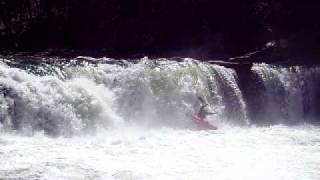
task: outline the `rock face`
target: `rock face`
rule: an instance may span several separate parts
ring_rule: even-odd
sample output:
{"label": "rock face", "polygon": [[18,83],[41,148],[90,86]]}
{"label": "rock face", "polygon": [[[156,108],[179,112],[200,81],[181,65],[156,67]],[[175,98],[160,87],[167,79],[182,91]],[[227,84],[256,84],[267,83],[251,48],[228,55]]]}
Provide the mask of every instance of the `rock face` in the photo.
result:
{"label": "rock face", "polygon": [[66,1],[32,0],[2,0],[0,4],[0,50],[27,51],[44,51],[48,49],[60,49],[56,52],[68,52],[72,49],[92,55],[104,54],[110,57],[139,57],[143,56],[156,57],[170,57],[174,56],[189,57],[200,59],[208,59],[213,58],[226,59],[263,49],[266,43],[274,41],[277,45],[269,59],[277,58],[282,61],[294,58],[302,60],[309,59],[317,59],[319,55],[320,22],[316,19],[320,16],[319,2],[309,2],[294,0],[282,0],[278,1],[270,0],[247,1],[229,0],[218,2],[206,0],[195,1],[191,0],[138,0],[134,1],[114,0],[100,0],[82,1],[70,0]]}

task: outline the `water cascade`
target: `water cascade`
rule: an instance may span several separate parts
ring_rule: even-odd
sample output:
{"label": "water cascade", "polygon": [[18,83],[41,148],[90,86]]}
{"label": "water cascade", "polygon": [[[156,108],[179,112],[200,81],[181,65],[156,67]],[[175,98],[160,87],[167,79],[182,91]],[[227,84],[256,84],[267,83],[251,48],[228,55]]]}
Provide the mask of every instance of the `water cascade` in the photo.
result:
{"label": "water cascade", "polygon": [[227,124],[239,126],[247,126],[251,124],[277,124],[284,123],[293,124],[309,119],[315,122],[318,116],[317,108],[320,101],[318,89],[320,82],[320,69],[316,67],[305,67],[301,66],[283,67],[264,64],[254,64],[246,73],[249,80],[245,81],[240,77],[237,69],[206,63],[191,59],[183,59],[179,61],[169,61],[165,59],[152,60],[145,58],[137,61],[87,58],[82,57],[82,59],[45,61],[32,64],[21,61],[3,59],[0,65],[0,121],[2,131],[16,131],[31,134],[36,131],[42,131],[54,135],[72,135],[84,132],[93,132],[97,129],[117,128],[126,124],[138,124],[150,127],[166,126],[177,128],[193,128],[190,118],[199,105],[198,97],[203,98],[209,105],[209,110],[215,112],[208,120],[218,124]]}

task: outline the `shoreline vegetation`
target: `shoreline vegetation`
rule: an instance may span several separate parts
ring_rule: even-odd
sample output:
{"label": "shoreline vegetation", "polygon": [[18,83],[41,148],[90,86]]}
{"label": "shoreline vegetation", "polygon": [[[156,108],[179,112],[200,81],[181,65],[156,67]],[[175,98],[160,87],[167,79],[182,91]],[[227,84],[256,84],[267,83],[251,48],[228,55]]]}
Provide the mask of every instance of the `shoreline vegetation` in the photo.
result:
{"label": "shoreline vegetation", "polygon": [[141,0],[133,1],[111,0],[98,0],[86,1],[64,0],[51,1],[47,0],[3,0],[0,4],[0,55],[13,55],[54,56],[70,58],[74,58],[78,56],[107,57],[118,59],[125,58],[132,59],[145,57],[156,58],[187,57],[205,61],[216,59],[224,61],[240,63],[245,62],[253,62],[307,64],[320,64],[320,22],[318,18],[320,14],[320,2],[310,2],[295,0],[266,0],[248,1],[228,0],[221,2],[203,0],[199,1],[189,0]]}

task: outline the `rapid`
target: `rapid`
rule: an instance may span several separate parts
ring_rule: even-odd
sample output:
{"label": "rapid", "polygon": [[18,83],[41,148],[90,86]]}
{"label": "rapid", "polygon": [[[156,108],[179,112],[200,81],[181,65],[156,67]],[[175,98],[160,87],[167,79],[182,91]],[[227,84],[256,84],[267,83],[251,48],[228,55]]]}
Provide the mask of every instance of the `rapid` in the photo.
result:
{"label": "rapid", "polygon": [[[320,67],[271,65],[262,63],[248,66],[225,66],[203,62],[188,58],[174,60],[160,59],[117,60],[106,58],[79,57],[69,60],[58,58],[46,58],[40,60],[1,57],[0,66],[0,179],[225,179],[244,179],[315,180],[320,178],[320,112],[318,108],[320,104]],[[208,103],[208,109],[216,113],[207,117],[209,122],[218,126],[219,130],[198,130],[190,119],[196,111],[199,96]]]}

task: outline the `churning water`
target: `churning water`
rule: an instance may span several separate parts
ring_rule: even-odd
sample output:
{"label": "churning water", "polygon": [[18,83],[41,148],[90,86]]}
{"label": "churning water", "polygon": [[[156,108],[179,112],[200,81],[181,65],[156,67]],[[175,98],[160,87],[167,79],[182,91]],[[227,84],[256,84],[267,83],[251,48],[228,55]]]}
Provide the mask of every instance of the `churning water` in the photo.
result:
{"label": "churning water", "polygon": [[[184,59],[177,61],[143,59],[136,61],[84,58],[79,58],[74,60],[46,59],[40,62],[12,59],[2,59],[0,66],[0,161],[0,179],[224,179],[256,179],[315,180],[320,178],[320,129],[318,125],[320,114],[318,110],[320,100],[320,69],[316,67],[306,67],[302,66],[284,67],[261,64],[254,64],[250,67],[232,68],[209,64],[190,59]],[[208,108],[217,113],[208,117],[208,121],[218,126],[220,130],[214,131],[197,130],[191,122],[191,117],[198,105],[198,97],[202,97],[209,104]]]}

